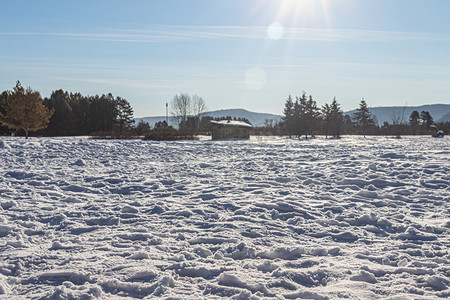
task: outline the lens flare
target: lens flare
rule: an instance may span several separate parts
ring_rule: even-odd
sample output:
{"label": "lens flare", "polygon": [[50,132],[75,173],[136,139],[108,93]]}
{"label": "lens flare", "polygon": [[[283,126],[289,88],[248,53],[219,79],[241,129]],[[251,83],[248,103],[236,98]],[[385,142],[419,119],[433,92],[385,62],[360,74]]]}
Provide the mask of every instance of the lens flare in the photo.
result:
{"label": "lens flare", "polygon": [[266,83],[266,72],[262,69],[257,67],[253,67],[249,69],[248,69],[245,74],[245,83],[247,87],[251,89],[258,90],[264,87]]}
{"label": "lens flare", "polygon": [[283,25],[277,22],[273,22],[267,29],[267,33],[269,37],[270,38],[276,40],[280,39],[283,37],[284,31]]}

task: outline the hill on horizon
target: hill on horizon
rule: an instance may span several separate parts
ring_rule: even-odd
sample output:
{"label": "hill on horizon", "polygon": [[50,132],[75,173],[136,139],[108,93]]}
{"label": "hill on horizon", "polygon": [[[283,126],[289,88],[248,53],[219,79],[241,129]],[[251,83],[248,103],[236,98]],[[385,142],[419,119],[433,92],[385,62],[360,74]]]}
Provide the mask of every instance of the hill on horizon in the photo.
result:
{"label": "hill on horizon", "polygon": [[[432,105],[412,106],[373,107],[369,109],[376,118],[380,126],[386,121],[391,124],[394,118],[403,118],[403,122],[409,123],[409,117],[414,110],[416,110],[420,113],[422,111],[428,111],[436,122],[450,122],[450,104],[430,104]],[[247,118],[253,126],[257,127],[264,126],[264,124],[267,119],[271,119],[277,122],[281,122],[282,115],[253,112],[243,109],[222,109],[207,112],[203,115],[218,118],[229,116],[239,118]],[[157,122],[166,120],[166,116],[155,116],[151,117],[147,117],[135,118],[136,123],[142,120],[149,123],[152,127]],[[356,109],[344,112],[344,115],[348,115],[352,116],[356,111]],[[173,118],[169,116],[169,124],[175,126]]]}
{"label": "hill on horizon", "polygon": [[[253,112],[243,109],[224,109],[220,110],[216,110],[204,113],[204,116],[210,116],[214,118],[219,118],[229,116],[239,118],[245,118],[249,120],[253,126],[257,127],[264,126],[265,120],[268,119],[272,119],[278,122],[281,121],[281,115],[262,113]],[[149,123],[152,126],[157,122],[166,120],[166,116],[156,116],[154,117],[149,117],[135,118],[135,121],[138,122],[142,120]],[[169,115],[169,124],[175,126],[174,122]]]}
{"label": "hill on horizon", "polygon": [[[391,124],[393,123],[393,119],[398,118],[403,119],[403,122],[409,123],[409,118],[412,112],[416,109],[419,113],[422,111],[428,111],[433,118],[434,122],[443,122],[450,121],[450,104],[430,104],[432,105],[412,106],[403,106],[381,107],[375,107],[369,108],[370,112],[375,116],[380,126],[386,121]],[[355,109],[345,112],[344,111],[344,115],[348,115],[352,116],[356,111]]]}

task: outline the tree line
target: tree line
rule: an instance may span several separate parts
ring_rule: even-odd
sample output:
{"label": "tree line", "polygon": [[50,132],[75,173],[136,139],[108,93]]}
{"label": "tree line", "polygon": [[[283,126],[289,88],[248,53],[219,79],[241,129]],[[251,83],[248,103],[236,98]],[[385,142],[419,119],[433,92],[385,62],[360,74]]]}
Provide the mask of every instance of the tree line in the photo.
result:
{"label": "tree line", "polygon": [[[380,127],[375,116],[371,114],[366,101],[362,99],[355,113],[351,116],[344,114],[335,97],[331,103],[319,107],[311,95],[307,96],[304,91],[301,96],[296,96],[294,100],[290,95],[285,102],[281,123],[275,124],[266,120],[266,132],[271,132],[276,134],[307,138],[316,135],[322,135],[335,137],[339,137],[343,134],[380,135],[393,135],[397,137],[401,137],[401,135],[424,134],[429,134],[430,126],[435,124],[432,117],[428,111],[413,111],[406,121],[401,113],[392,117],[392,123],[384,122]],[[450,122],[438,123],[437,127],[447,132],[450,130]],[[264,132],[260,127],[258,130]]]}
{"label": "tree line", "polygon": [[[0,135],[24,135],[28,138],[30,133],[41,136],[68,136],[89,135],[99,137],[121,137],[144,136],[154,137],[161,139],[193,138],[194,134],[211,132],[210,122],[214,118],[204,115],[207,109],[205,101],[200,97],[196,95],[191,96],[185,93],[175,95],[170,104],[171,115],[177,124],[178,128],[174,128],[165,121],[157,122],[152,126],[142,120],[134,126],[133,109],[128,101],[121,97],[115,97],[110,93],[101,95],[85,96],[80,93],[67,92],[61,89],[53,91],[49,97],[42,98],[39,92],[28,88],[24,88],[18,80],[12,91],[5,91],[0,94]],[[231,117],[225,117],[215,119],[231,119]],[[239,118],[239,120],[248,122],[248,120]]]}
{"label": "tree line", "polygon": [[[330,104],[326,103],[323,107],[318,107],[317,102],[313,99],[312,95],[307,96],[304,91],[301,96],[295,97],[295,102],[290,95],[285,103],[282,120],[280,125],[281,134],[299,137],[304,136],[306,137],[321,134],[328,136],[339,137],[343,134],[348,132],[349,123],[348,116],[344,116],[343,111],[335,97]],[[368,128],[374,124],[374,122],[368,109],[366,102],[362,100],[358,109],[354,117],[354,122],[350,121],[352,126],[359,127],[362,133],[366,134]]]}
{"label": "tree line", "polygon": [[40,93],[29,88],[24,89],[18,80],[12,91],[4,91],[0,96],[0,134],[23,134],[28,137],[29,132],[34,132],[38,135],[49,136],[65,136],[88,135],[103,133],[108,133],[121,136],[126,134],[133,129],[134,120],[132,107],[126,99],[119,97],[114,97],[111,93],[102,95],[86,96],[76,93],[70,93],[60,89],[52,92],[49,97],[41,98]]}
{"label": "tree line", "polygon": [[155,123],[153,127],[142,119],[136,126],[136,132],[140,135],[144,135],[148,139],[162,140],[166,139],[170,140],[182,138],[187,139],[193,139],[195,135],[202,134],[208,134],[212,131],[211,120],[233,120],[246,122],[250,124],[249,120],[245,118],[239,118],[228,116],[224,116],[219,118],[215,118],[205,115],[207,108],[206,102],[199,95],[190,95],[186,93],[181,93],[174,96],[170,102],[166,104],[168,106],[170,113],[172,119],[176,125],[176,128],[169,125],[167,121],[160,121]]}
{"label": "tree line", "polygon": [[[49,97],[42,98],[38,92],[29,88],[25,89],[18,80],[12,91],[5,91],[0,94],[0,134],[24,134],[27,138],[31,131],[37,135],[50,136],[65,136],[90,135],[120,137],[141,136],[145,135],[162,137],[166,134],[175,137],[191,137],[196,134],[203,134],[211,132],[210,121],[215,119],[205,115],[207,108],[205,101],[200,96],[183,93],[174,96],[170,104],[170,113],[179,128],[174,128],[164,121],[151,125],[142,120],[134,127],[133,109],[126,99],[108,94],[89,96],[65,91],[61,89],[53,91]],[[285,103],[281,122],[277,123],[272,120],[266,120],[265,126],[253,129],[253,134],[263,134],[284,135],[307,138],[318,134],[335,137],[339,137],[343,134],[393,135],[397,137],[408,134],[428,134],[431,125],[435,124],[431,115],[426,111],[413,111],[407,120],[400,113],[392,117],[392,123],[384,122],[380,127],[375,117],[371,114],[366,101],[362,99],[356,112],[351,116],[344,114],[335,97],[331,102],[319,107],[313,97],[303,92],[300,96],[288,97]],[[436,124],[438,128],[446,132],[450,132],[450,122]],[[225,116],[214,120],[236,120],[250,123],[247,119]]]}
{"label": "tree line", "polygon": [[178,129],[171,126],[165,121],[158,121],[152,126],[147,122],[140,120],[137,124],[135,128],[136,134],[142,136],[151,134],[160,136],[162,134],[155,134],[159,131],[161,133],[170,133],[169,129],[170,130],[175,131],[181,131],[186,136],[191,136],[197,134],[201,134],[208,135],[212,130],[211,120],[217,120],[215,121],[223,120],[230,120],[246,122],[246,123],[251,124],[247,118],[233,117],[229,116],[219,117],[214,118],[210,116],[202,116],[198,117],[192,116],[188,116],[181,126],[178,123]]}

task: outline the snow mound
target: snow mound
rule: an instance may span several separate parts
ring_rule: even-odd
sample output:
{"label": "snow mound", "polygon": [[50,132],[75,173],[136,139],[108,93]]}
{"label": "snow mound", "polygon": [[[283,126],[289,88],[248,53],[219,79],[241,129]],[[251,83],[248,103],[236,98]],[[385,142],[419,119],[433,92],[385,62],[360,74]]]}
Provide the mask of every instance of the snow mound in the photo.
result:
{"label": "snow mound", "polygon": [[127,281],[150,281],[157,277],[157,272],[153,270],[150,270],[146,271],[141,271],[134,273],[130,276],[128,277]]}
{"label": "snow mound", "polygon": [[232,273],[223,273],[219,276],[218,281],[219,284],[222,285],[234,287],[240,287],[238,288],[246,289],[252,292],[260,292],[266,295],[270,295],[270,293],[264,284],[259,283],[255,284],[248,283],[247,281],[241,278],[237,275]]}
{"label": "snow mound", "polygon": [[289,249],[285,248],[275,248],[277,249],[268,250],[260,252],[256,254],[259,257],[269,259],[274,259],[278,258],[286,260],[294,260],[299,258],[306,251],[302,248]]}
{"label": "snow mound", "polygon": [[359,274],[351,277],[350,276],[350,280],[355,281],[361,281],[374,284],[375,283],[377,283],[377,281],[374,275],[368,272],[362,270]]}
{"label": "snow mound", "polygon": [[6,281],[6,277],[1,274],[0,275],[0,295],[8,295],[10,288],[7,282]]}

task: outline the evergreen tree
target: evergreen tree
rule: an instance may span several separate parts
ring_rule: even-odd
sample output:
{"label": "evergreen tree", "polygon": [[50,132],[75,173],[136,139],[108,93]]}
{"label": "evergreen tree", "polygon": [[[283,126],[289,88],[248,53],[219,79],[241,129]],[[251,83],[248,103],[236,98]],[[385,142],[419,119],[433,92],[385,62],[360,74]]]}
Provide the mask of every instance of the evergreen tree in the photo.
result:
{"label": "evergreen tree", "polygon": [[40,96],[39,92],[31,90],[31,88],[24,89],[21,85],[19,81],[17,81],[12,93],[8,94],[6,104],[4,108],[5,113],[0,113],[0,122],[11,129],[16,130],[24,130],[27,139],[29,135],[29,132],[33,132],[42,129],[46,128],[54,111],[45,107]]}
{"label": "evergreen tree", "polygon": [[133,115],[133,110],[129,102],[125,99],[120,97],[116,97],[115,104],[116,102],[117,115],[116,119],[119,126],[119,133],[122,137],[124,129],[129,128],[131,128],[135,121],[134,122]]}
{"label": "evergreen tree", "polygon": [[413,135],[417,134],[419,128],[420,122],[420,116],[418,111],[416,110],[414,110],[411,114],[409,118],[409,122],[411,129]]}
{"label": "evergreen tree", "polygon": [[165,120],[163,121],[159,121],[154,124],[154,128],[157,129],[165,128],[169,127],[167,122]]}
{"label": "evergreen tree", "polygon": [[86,135],[92,132],[89,128],[88,111],[89,113],[89,104],[88,97],[83,96],[79,93],[69,93],[69,102],[72,109],[72,118],[74,126],[74,135]]}
{"label": "evergreen tree", "polygon": [[[5,114],[6,112],[5,110],[8,93],[5,91],[0,94],[0,114]],[[5,134],[9,132],[8,128],[6,126],[2,126],[1,124],[3,124],[0,122],[0,134]]]}
{"label": "evergreen tree", "polygon": [[294,121],[294,131],[296,135],[300,138],[303,134],[306,134],[307,130],[307,126],[306,122],[307,122],[306,114],[307,100],[306,94],[307,93],[303,92],[301,97],[296,97],[296,101],[295,101],[293,110],[294,112],[293,123]]}
{"label": "evergreen tree", "polygon": [[422,129],[422,133],[428,133],[430,126],[434,124],[434,123],[433,119],[428,111],[423,111],[420,113],[421,125]]}
{"label": "evergreen tree", "polygon": [[185,121],[181,121],[183,122],[179,124],[179,128],[183,128],[183,130],[190,131],[196,131],[197,118],[193,116],[188,116]]}
{"label": "evergreen tree", "polygon": [[322,115],[323,129],[327,137],[331,133],[335,137],[339,138],[343,129],[344,125],[344,119],[343,112],[340,107],[335,97],[330,105],[326,104],[322,107],[321,111]]}
{"label": "evergreen tree", "polygon": [[338,103],[336,99],[337,98],[334,98],[330,106],[330,121],[332,133],[333,137],[339,138],[343,129],[344,125],[344,119],[343,112]]}
{"label": "evergreen tree", "polygon": [[315,100],[314,101],[312,97],[311,94],[305,104],[304,113],[304,117],[302,122],[304,125],[304,130],[306,138],[307,139],[309,135],[313,136],[314,130],[317,130],[320,113]]}
{"label": "evergreen tree", "polygon": [[87,97],[87,109],[88,107],[87,115],[88,127],[87,125],[88,134],[102,132],[112,132],[117,121],[118,110],[117,109],[117,104],[112,94],[97,96],[99,95],[91,96]]}
{"label": "evergreen tree", "polygon": [[143,135],[144,135],[150,131],[151,129],[149,123],[142,120],[140,120],[136,126],[135,129],[136,134],[140,136]]}
{"label": "evergreen tree", "polygon": [[65,136],[73,134],[76,128],[75,127],[72,118],[72,108],[70,102],[69,94],[60,89],[52,92],[50,98],[46,98],[42,101],[46,107],[54,110],[52,117],[46,130],[46,134],[54,136]]}
{"label": "evergreen tree", "polygon": [[326,104],[321,108],[322,120],[322,125],[323,131],[327,139],[330,130],[331,128],[331,110],[330,105]]}
{"label": "evergreen tree", "polygon": [[304,134],[308,139],[308,135],[312,135],[317,128],[319,124],[320,111],[316,103],[311,96],[307,97],[305,92],[303,92],[302,96],[298,97],[297,95],[295,102],[293,102],[291,96],[288,97],[285,104],[283,120],[283,125],[287,134],[290,136],[293,135],[300,137]]}
{"label": "evergreen tree", "polygon": [[375,125],[372,115],[369,110],[367,104],[363,98],[360,103],[359,107],[357,110],[354,114],[353,118],[364,136],[365,137],[368,128]]}
{"label": "evergreen tree", "polygon": [[283,125],[286,133],[290,138],[294,133],[294,103],[290,95],[289,96],[285,103],[285,107],[283,112],[284,116],[282,118]]}
{"label": "evergreen tree", "polygon": [[202,132],[211,132],[211,130],[212,130],[210,121],[213,120],[213,117],[209,116],[202,116],[200,122],[200,126],[199,130]]}

